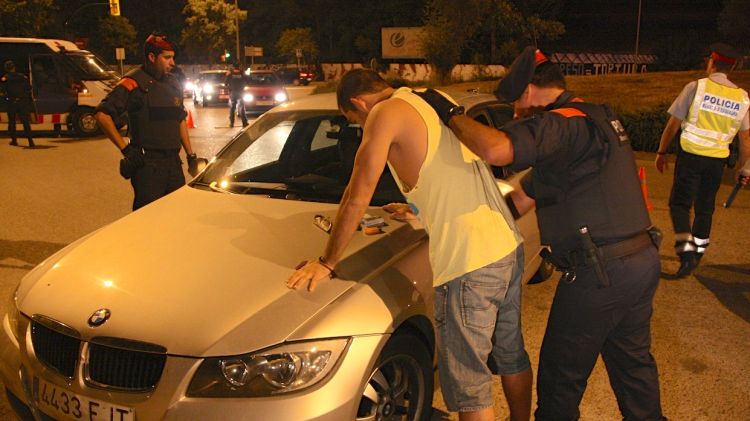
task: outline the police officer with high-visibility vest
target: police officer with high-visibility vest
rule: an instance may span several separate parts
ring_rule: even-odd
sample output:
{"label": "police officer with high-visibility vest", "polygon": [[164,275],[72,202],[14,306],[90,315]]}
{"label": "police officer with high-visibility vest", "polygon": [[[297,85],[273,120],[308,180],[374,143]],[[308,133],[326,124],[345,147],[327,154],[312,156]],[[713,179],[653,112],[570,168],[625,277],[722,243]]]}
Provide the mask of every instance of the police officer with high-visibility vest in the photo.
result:
{"label": "police officer with high-visibility vest", "polygon": [[[120,164],[120,172],[123,177],[130,180],[134,190],[133,211],[185,185],[185,180],[179,155],[180,147],[184,148],[188,163],[188,171],[192,176],[197,174],[199,161],[191,146],[186,121],[187,113],[183,105],[183,90],[178,79],[171,71],[174,66],[175,47],[164,34],[150,34],[144,45],[144,64],[126,74],[117,85],[102,101],[97,108],[96,118],[105,134],[121,151],[124,157]],[[126,142],[113,122],[126,112],[129,118],[130,143]]]}
{"label": "police officer with high-visibility vest", "polygon": [[466,146],[491,164],[510,167],[518,171],[532,167],[511,196],[519,214],[536,208],[542,243],[551,247],[550,258],[564,273],[557,287],[541,349],[537,381],[538,406],[535,412],[535,420],[574,420],[580,417],[579,406],[590,374],[599,356],[603,359],[624,420],[663,420],[657,367],[651,352],[650,324],[653,298],[660,279],[660,262],[657,248],[658,234],[652,227],[643,196],[629,139],[620,121],[607,106],[585,103],[567,90],[562,70],[533,47],[527,47],[513,63],[510,71],[501,81],[495,93],[502,100],[515,103],[516,115],[528,117],[506,124],[499,131],[460,114],[460,109],[436,92],[427,90],[426,99]]}
{"label": "police officer with high-visibility vest", "polygon": [[[740,135],[740,169],[750,156],[750,123],[748,115],[750,104],[748,93],[731,82],[727,77],[741,55],[729,45],[718,43],[711,46],[706,70],[708,77],[688,83],[669,108],[670,117],[663,131],[655,162],[657,170],[663,173],[668,166],[667,150],[680,128],[682,129],[674,172],[674,179],[669,201],[670,212],[675,234],[675,249],[680,259],[680,265],[675,276],[680,278],[690,275],[697,266],[710,243],[710,235],[716,195],[720,185],[725,164],[730,153],[730,145],[735,136]],[[690,210],[694,206],[694,218],[691,225]],[[738,181],[746,185],[746,178],[738,176]]]}

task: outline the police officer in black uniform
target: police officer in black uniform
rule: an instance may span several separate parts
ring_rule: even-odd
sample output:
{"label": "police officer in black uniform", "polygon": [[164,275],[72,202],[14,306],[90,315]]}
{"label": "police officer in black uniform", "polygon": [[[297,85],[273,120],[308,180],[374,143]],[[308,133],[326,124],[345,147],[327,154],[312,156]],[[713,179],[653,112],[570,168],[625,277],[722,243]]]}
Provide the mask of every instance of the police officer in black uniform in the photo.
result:
{"label": "police officer in black uniform", "polygon": [[[163,34],[151,34],[144,43],[144,64],[126,74],[117,85],[102,101],[97,108],[96,117],[105,134],[122,152],[124,158],[120,163],[120,171],[123,178],[130,179],[134,190],[133,211],[177,189],[185,184],[179,153],[181,145],[187,156],[188,170],[191,175],[197,175],[199,160],[192,149],[185,118],[187,113],[183,105],[183,90],[177,77],[171,73],[174,63],[175,47]],[[130,143],[125,142],[113,122],[126,111],[129,117]]]}
{"label": "police officer in black uniform", "polygon": [[537,384],[538,406],[535,414],[536,420],[576,420],[588,377],[601,353],[624,420],[663,420],[656,363],[650,351],[651,342],[650,327],[653,297],[659,282],[660,266],[658,251],[649,229],[651,225],[641,191],[633,154],[623,126],[607,106],[584,103],[567,90],[561,70],[533,47],[527,47],[514,62],[510,71],[499,85],[496,94],[502,101],[515,102],[517,114],[530,116],[506,125],[499,131],[461,115],[463,111],[433,90],[424,95],[441,117],[470,149],[494,165],[509,165],[517,171],[533,167],[512,197],[518,212],[523,213],[536,206],[542,242],[550,247],[552,261],[564,272],[556,290],[540,355]]}
{"label": "police officer in black uniform", "polygon": [[245,75],[241,72],[239,63],[235,62],[225,78],[225,85],[230,91],[230,113],[229,117],[230,123],[230,127],[234,127],[235,111],[240,115],[242,122],[244,128],[248,123],[243,96],[246,79]]}
{"label": "police officer in black uniform", "polygon": [[21,73],[16,72],[16,68],[13,60],[7,60],[4,64],[5,73],[0,79],[0,84],[4,93],[4,98],[6,102],[8,118],[8,131],[11,138],[10,145],[17,146],[16,127],[16,115],[21,120],[24,130],[24,134],[28,139],[29,147],[34,149],[35,145],[31,133],[29,114],[33,107],[31,95],[31,88],[27,76]]}

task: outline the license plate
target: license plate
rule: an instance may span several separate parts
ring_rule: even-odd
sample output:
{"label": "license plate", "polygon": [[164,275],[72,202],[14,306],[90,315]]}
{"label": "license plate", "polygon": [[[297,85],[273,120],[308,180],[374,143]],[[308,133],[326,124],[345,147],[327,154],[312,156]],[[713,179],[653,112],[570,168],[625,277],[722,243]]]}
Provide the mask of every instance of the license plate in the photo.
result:
{"label": "license plate", "polygon": [[135,409],[117,405],[71,392],[37,377],[33,377],[33,394],[36,404],[43,412],[56,417],[62,416],[67,419],[97,421],[135,421]]}
{"label": "license plate", "polygon": [[261,101],[256,101],[256,105],[263,106],[271,106],[273,105],[273,101],[265,101],[259,100]]}
{"label": "license plate", "polygon": [[219,99],[225,100],[229,99],[229,96],[227,95],[219,95]]}

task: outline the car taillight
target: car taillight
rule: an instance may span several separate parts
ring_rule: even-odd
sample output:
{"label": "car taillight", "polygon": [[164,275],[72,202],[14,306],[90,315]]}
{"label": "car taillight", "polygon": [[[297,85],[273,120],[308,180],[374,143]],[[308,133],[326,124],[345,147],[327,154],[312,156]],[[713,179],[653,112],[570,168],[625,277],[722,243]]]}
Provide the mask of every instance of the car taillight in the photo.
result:
{"label": "car taillight", "polygon": [[88,90],[85,85],[76,83],[75,82],[72,86],[72,90],[73,88],[77,93],[81,94],[85,94],[88,93]]}

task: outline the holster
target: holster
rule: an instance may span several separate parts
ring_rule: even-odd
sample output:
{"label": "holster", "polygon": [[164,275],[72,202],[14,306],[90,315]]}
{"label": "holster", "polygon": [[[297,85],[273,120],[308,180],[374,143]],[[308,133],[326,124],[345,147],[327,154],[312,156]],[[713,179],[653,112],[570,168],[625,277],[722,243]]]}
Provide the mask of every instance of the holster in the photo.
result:
{"label": "holster", "polygon": [[127,180],[128,179],[132,178],[132,177],[135,173],[135,168],[131,165],[127,159],[123,158],[122,158],[119,163],[119,172],[122,177]]}

